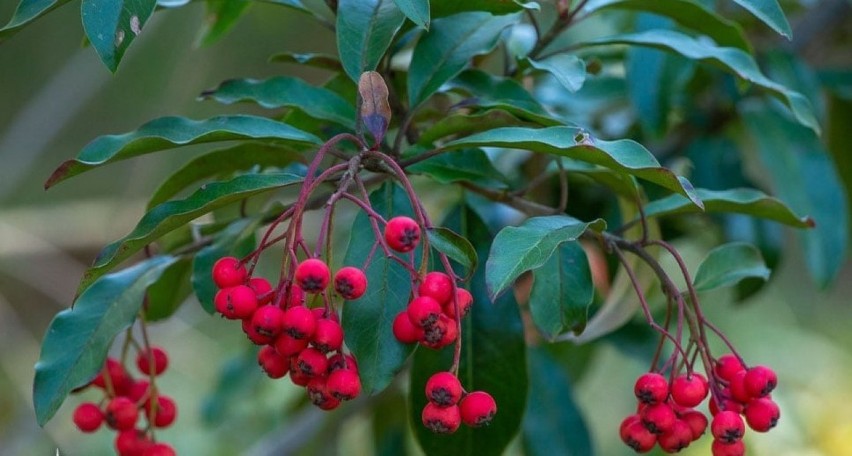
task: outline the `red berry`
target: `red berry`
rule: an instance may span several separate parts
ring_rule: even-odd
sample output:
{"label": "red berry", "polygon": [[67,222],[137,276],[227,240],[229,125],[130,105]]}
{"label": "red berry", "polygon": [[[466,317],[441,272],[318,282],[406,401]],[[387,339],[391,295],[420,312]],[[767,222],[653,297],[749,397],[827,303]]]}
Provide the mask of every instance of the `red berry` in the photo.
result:
{"label": "red berry", "polygon": [[731,411],[722,411],[715,415],[711,423],[711,432],[715,439],[724,443],[730,444],[742,439],[745,431],[745,426],[742,419],[738,413]]}
{"label": "red berry", "polygon": [[317,320],[316,329],[311,339],[311,344],[323,353],[339,350],[342,346],[344,337],[344,333],[343,329],[339,323],[331,319],[325,318]]}
{"label": "red berry", "polygon": [[[152,424],[156,427],[162,428],[170,426],[175,421],[177,414],[177,405],[171,397],[163,395],[159,395],[157,398],[157,406],[154,412],[154,419]],[[146,401],[145,406],[146,416],[150,417],[151,409],[151,401]]]}
{"label": "red berry", "polygon": [[115,449],[119,456],[141,456],[146,449],[154,443],[148,440],[143,432],[135,429],[129,429],[127,430],[118,431],[115,441]]}
{"label": "red berry", "polygon": [[644,453],[648,452],[653,448],[657,441],[657,436],[646,429],[642,423],[638,415],[630,415],[621,423],[620,434],[621,440],[628,446],[638,453]]}
{"label": "red berry", "polygon": [[130,389],[133,384],[133,379],[118,360],[110,357],[105,362],[105,366],[92,381],[92,384],[107,390],[107,382],[106,378],[108,376],[114,391],[118,394]]}
{"label": "red berry", "polygon": [[659,373],[650,372],[642,375],[636,380],[634,387],[634,394],[640,402],[647,404],[656,404],[665,401],[669,393],[669,388],[668,381]]}
{"label": "red berry", "polygon": [[161,443],[155,443],[147,447],[143,452],[141,456],[176,456],[176,452],[169,444]]}
{"label": "red berry", "polygon": [[686,407],[694,407],[700,404],[706,398],[709,391],[709,386],[705,377],[697,372],[692,374],[680,375],[673,380],[671,387],[671,395],[673,400],[679,405]]}
{"label": "red berry", "polygon": [[284,330],[284,318],[285,312],[278,307],[270,305],[266,305],[257,309],[253,314],[251,318],[251,323],[255,333],[272,338],[274,338]]}
{"label": "red berry", "polygon": [[643,425],[651,432],[659,435],[667,432],[671,430],[676,420],[676,416],[671,406],[665,403],[658,403],[645,406],[640,413]]}
{"label": "red berry", "polygon": [[773,428],[777,423],[780,417],[780,410],[777,404],[769,398],[757,398],[748,403],[745,408],[743,413],[750,428],[758,432],[766,432]]}
{"label": "red berry", "polygon": [[280,378],[286,375],[289,369],[289,358],[280,354],[276,349],[269,345],[262,347],[258,354],[258,363],[267,375],[271,378],[275,379]]}
{"label": "red berry", "polygon": [[717,440],[714,440],[711,446],[711,451],[713,456],[741,456],[745,455],[745,445],[742,440],[738,440],[732,443],[728,443]]}
{"label": "red berry", "polygon": [[305,385],[308,396],[311,402],[316,406],[323,410],[331,410],[338,407],[341,401],[331,395],[328,389],[327,380],[325,377],[314,377]]}
{"label": "red berry", "polygon": [[668,453],[678,452],[689,445],[693,440],[693,435],[692,430],[688,423],[682,420],[676,420],[671,430],[658,436],[658,442],[662,450]]}
{"label": "red berry", "polygon": [[316,329],[316,318],[311,310],[302,306],[290,307],[284,312],[283,325],[284,332],[297,339],[308,339],[312,336]]}
{"label": "red berry", "polygon": [[247,272],[243,264],[236,257],[223,257],[216,261],[212,269],[212,277],[216,285],[221,289],[228,288],[243,284],[247,276]]}
{"label": "red berry", "polygon": [[452,296],[453,290],[453,281],[450,276],[442,272],[434,271],[426,274],[418,289],[419,296],[428,296],[443,304],[449,302]]}
{"label": "red berry", "polygon": [[340,322],[338,314],[334,311],[330,309],[326,309],[323,305],[319,307],[311,308],[311,310],[316,320],[325,319],[330,319],[338,323]]}
{"label": "red berry", "polygon": [[274,299],[275,293],[270,283],[267,279],[260,277],[253,277],[248,280],[248,285],[255,293],[259,305],[267,305]]}
{"label": "red berry", "polygon": [[[727,399],[723,398],[721,401],[721,410],[717,404],[717,400],[711,400],[709,404],[709,408],[711,415],[716,416],[720,411],[732,411],[737,413],[741,413],[743,409],[743,404],[740,403],[733,399]],[[723,391],[723,395],[730,396],[730,390],[726,388]]]}
{"label": "red berry", "polygon": [[426,328],[436,322],[442,313],[442,309],[440,303],[432,298],[427,296],[420,296],[411,301],[408,306],[407,312],[412,324],[422,328]]}
{"label": "red berry", "polygon": [[328,371],[331,372],[342,369],[358,372],[358,367],[356,359],[351,354],[343,355],[342,353],[338,353],[329,358],[329,364]]}
{"label": "red berry", "polygon": [[693,440],[696,440],[704,434],[708,425],[708,419],[702,412],[695,410],[690,410],[683,413],[680,418],[690,426]]}
{"label": "red berry", "polygon": [[[141,372],[147,375],[159,375],[164,372],[168,365],[168,357],[165,351],[158,347],[151,347],[150,350],[142,350],[138,352],[136,360],[136,365]],[[154,369],[151,372],[152,360]]]}
{"label": "red berry", "polygon": [[293,284],[290,287],[289,291],[287,295],[286,304],[286,308],[297,306],[305,306],[306,297],[305,292],[297,285]]}
{"label": "red berry", "polygon": [[240,285],[220,290],[214,297],[214,302],[216,310],[226,318],[231,319],[244,319],[250,317],[258,307],[258,302],[253,290],[247,286],[243,285]]}
{"label": "red berry", "polygon": [[483,391],[474,391],[464,396],[459,403],[459,408],[462,421],[467,425],[473,427],[479,427],[488,425],[491,422],[497,411],[497,406],[495,401],[491,395]]}
{"label": "red berry", "polygon": [[759,365],[747,370],[744,379],[744,386],[747,393],[752,397],[764,397],[773,391],[777,384],[777,377],[774,371],[768,367]]}
{"label": "red berry", "polygon": [[729,384],[730,395],[732,399],[742,404],[749,402],[752,398],[746,389],[745,384],[745,378],[747,371],[739,371],[734,375]]}
{"label": "red berry", "polygon": [[[473,303],[473,298],[470,292],[461,288],[457,288],[457,301],[459,308],[459,316],[463,319],[469,312]],[[446,303],[442,305],[443,312],[452,319],[456,319],[456,313],[452,299]]]}
{"label": "red berry", "polygon": [[334,397],[340,400],[350,400],[356,398],[361,393],[361,384],[359,375],[356,370],[342,369],[332,371],[328,378],[327,387],[330,394]]}
{"label": "red berry", "polygon": [[432,349],[439,349],[451,344],[455,341],[458,335],[457,321],[451,319],[442,313],[437,322],[425,329],[422,341],[424,345]]}
{"label": "red berry", "polygon": [[397,340],[402,343],[409,344],[417,342],[423,337],[423,329],[414,325],[411,321],[406,311],[401,311],[395,318],[393,322],[393,333]]}
{"label": "red berry", "polygon": [[252,323],[252,319],[248,318],[241,321],[242,330],[246,335],[249,340],[256,345],[266,345],[271,343],[274,339],[266,335],[258,333],[255,327]]}
{"label": "red berry", "polygon": [[312,377],[325,375],[328,368],[328,360],[325,354],[318,350],[310,347],[300,352],[296,359],[298,369],[307,376]]}
{"label": "red berry", "polygon": [[366,276],[362,270],[355,267],[348,266],[342,268],[335,274],[334,281],[334,288],[345,300],[354,300],[359,298],[365,293],[367,286],[367,280]]}
{"label": "red berry", "polygon": [[318,293],[326,289],[330,281],[330,271],[326,263],[319,259],[313,258],[304,261],[298,265],[295,271],[295,280],[299,287],[307,293]]}
{"label": "red berry", "polygon": [[442,408],[429,401],[424,408],[421,415],[422,421],[425,427],[433,432],[440,434],[450,434],[455,432],[459,428],[461,421],[460,406],[453,406]]}
{"label": "red berry", "polygon": [[438,372],[430,377],[426,384],[425,390],[426,396],[430,401],[441,407],[446,407],[457,404],[461,398],[463,391],[460,381],[455,375],[449,372]]}
{"label": "red berry", "polygon": [[89,433],[96,431],[102,424],[104,417],[102,412],[96,404],[89,402],[78,405],[73,414],[73,421],[75,424],[82,432]]}
{"label": "red berry", "polygon": [[734,354],[727,354],[718,358],[714,367],[714,371],[717,377],[725,381],[731,381],[736,373],[745,369],[745,367],[739,359]]}
{"label": "red berry", "polygon": [[131,387],[127,396],[135,403],[138,403],[148,396],[149,392],[150,385],[148,381],[144,380],[139,380],[135,382],[132,387]]}
{"label": "red berry", "polygon": [[274,340],[273,345],[277,353],[282,356],[287,357],[295,356],[307,347],[309,342],[308,338],[297,339],[287,333],[282,333]]}
{"label": "red berry", "polygon": [[313,377],[305,374],[300,368],[297,361],[297,357],[291,357],[290,360],[290,368],[289,372],[292,383],[299,386],[306,386],[310,382]]}
{"label": "red berry", "polygon": [[112,428],[118,430],[125,430],[132,429],[135,425],[138,418],[138,411],[134,402],[128,398],[123,396],[119,396],[111,400],[107,405],[104,413],[107,424]]}
{"label": "red berry", "polygon": [[419,226],[413,219],[403,216],[398,216],[389,220],[384,230],[384,237],[389,247],[394,250],[400,252],[408,252],[416,248],[419,242],[421,235],[421,231]]}

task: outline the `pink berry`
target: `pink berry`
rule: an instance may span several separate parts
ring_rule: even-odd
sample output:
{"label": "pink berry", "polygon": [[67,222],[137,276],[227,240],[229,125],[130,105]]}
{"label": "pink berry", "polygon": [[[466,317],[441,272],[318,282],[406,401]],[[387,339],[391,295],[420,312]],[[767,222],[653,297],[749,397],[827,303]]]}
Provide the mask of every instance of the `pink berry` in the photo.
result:
{"label": "pink berry", "polygon": [[678,376],[674,379],[671,386],[671,395],[673,400],[679,405],[686,407],[694,407],[700,404],[706,398],[709,391],[709,385],[705,377],[698,373],[693,373]]}
{"label": "pink berry", "polygon": [[258,306],[257,298],[253,290],[247,286],[243,285],[238,285],[233,287],[220,290],[214,297],[214,302],[216,310],[226,318],[231,319],[243,319],[248,318],[254,313]]}
{"label": "pink berry", "polygon": [[[158,347],[151,347],[150,350],[142,350],[137,354],[136,365],[141,372],[147,375],[154,375],[156,376],[162,374],[168,366],[168,357],[165,351]],[[153,371],[150,370],[153,364]]]}
{"label": "pink berry", "polygon": [[669,393],[669,388],[668,381],[659,373],[650,372],[642,375],[636,380],[634,387],[634,394],[640,402],[647,404],[656,404],[665,401]]}
{"label": "pink berry", "polygon": [[442,313],[442,309],[440,303],[432,298],[427,296],[420,296],[411,301],[408,306],[407,311],[412,324],[424,328],[434,324]]}
{"label": "pink berry", "polygon": [[365,292],[367,288],[367,278],[363,271],[355,267],[348,266],[342,268],[335,274],[334,281],[334,288],[345,300],[354,300],[360,298]]}
{"label": "pink berry", "polygon": [[333,396],[329,393],[326,377],[315,377],[310,379],[305,387],[309,398],[314,405],[323,410],[331,410],[338,407],[341,401]]}
{"label": "pink berry", "polygon": [[296,362],[299,370],[307,376],[311,377],[322,376],[326,374],[328,367],[328,360],[325,354],[316,349],[310,347],[301,351],[296,358]]}
{"label": "pink berry", "polygon": [[670,431],[673,427],[676,420],[676,416],[671,406],[665,403],[650,404],[643,408],[640,414],[644,426],[652,433],[659,435]]}
{"label": "pink berry", "polygon": [[650,451],[657,442],[657,436],[646,429],[642,423],[638,415],[630,415],[621,423],[620,436],[622,441],[628,446],[638,453],[645,453]]}
{"label": "pink berry", "polygon": [[668,453],[673,453],[678,452],[689,445],[693,439],[693,434],[689,424],[682,420],[676,420],[671,430],[658,436],[658,443],[662,450]]}
{"label": "pink berry", "polygon": [[462,422],[471,427],[479,427],[488,425],[497,413],[497,406],[495,401],[491,395],[483,391],[474,391],[464,396],[459,403],[459,408]]}
{"label": "pink berry", "polygon": [[714,371],[717,377],[725,381],[731,381],[735,374],[740,371],[745,370],[745,367],[739,359],[734,354],[727,354],[718,358],[714,367]]}
{"label": "pink berry", "polygon": [[258,353],[258,363],[267,375],[271,378],[276,379],[285,376],[289,370],[289,358],[278,353],[274,347],[266,345]]}
{"label": "pink berry", "polygon": [[402,343],[409,344],[417,342],[423,337],[423,329],[414,325],[411,321],[406,311],[401,311],[395,318],[393,322],[393,333],[397,340]]}
{"label": "pink berry", "polygon": [[165,443],[159,442],[158,443],[154,443],[149,446],[142,452],[141,456],[176,456],[175,450],[169,445]]}
{"label": "pink berry", "polygon": [[419,226],[413,219],[403,216],[398,216],[389,220],[384,230],[384,237],[389,247],[394,250],[400,252],[409,252],[416,248],[419,243],[421,235],[421,231]]}
{"label": "pink berry", "polygon": [[274,339],[269,336],[264,334],[258,333],[256,328],[253,324],[251,318],[241,320],[242,331],[243,330],[249,340],[256,345],[266,345],[272,343]]}
{"label": "pink berry", "polygon": [[421,415],[422,422],[425,427],[435,433],[442,434],[449,434],[453,433],[459,428],[461,421],[460,406],[440,407],[430,401],[424,408]]}
{"label": "pink berry", "polygon": [[274,340],[273,345],[277,353],[282,356],[287,357],[295,356],[307,347],[309,343],[309,339],[305,338],[298,339],[285,332],[281,334]]}
{"label": "pink berry", "polygon": [[358,372],[358,366],[357,361],[353,355],[349,354],[345,355],[341,353],[337,353],[329,358],[329,362],[328,371],[333,372],[337,370],[350,370]]}
{"label": "pink berry", "polygon": [[[456,302],[458,303],[459,311],[459,317],[464,318],[469,312],[473,303],[473,298],[470,292],[461,288],[457,288],[457,298]],[[446,303],[442,305],[443,312],[449,317],[456,320],[456,312],[452,299]]]}
{"label": "pink berry", "polygon": [[730,444],[742,439],[745,431],[745,426],[742,419],[738,413],[731,411],[722,411],[715,415],[711,423],[711,432],[715,439],[722,442]]}
{"label": "pink berry", "polygon": [[714,440],[711,446],[711,451],[713,456],[741,456],[745,455],[745,445],[741,439],[731,443],[722,442],[724,441]]}
{"label": "pink berry", "polygon": [[221,289],[228,288],[243,284],[247,276],[247,272],[243,264],[236,257],[223,257],[216,261],[212,269],[212,277],[216,285]]}
{"label": "pink berry", "polygon": [[78,428],[83,432],[88,433],[95,432],[101,425],[104,419],[103,413],[97,405],[91,402],[87,402],[79,405],[75,410],[73,414],[73,421]]}
{"label": "pink berry", "polygon": [[123,396],[119,396],[111,400],[107,405],[105,409],[105,419],[109,427],[118,430],[125,430],[132,429],[135,425],[138,418],[138,410],[135,403],[128,398]]}
{"label": "pink berry", "polygon": [[681,415],[681,419],[688,424],[692,432],[693,441],[699,439],[705,432],[708,425],[708,419],[702,412],[695,410],[690,410],[685,412]]}
{"label": "pink berry", "polygon": [[458,335],[458,329],[457,322],[451,319],[442,313],[436,322],[424,330],[424,334],[422,340],[423,345],[436,350],[452,344],[456,339]]}
{"label": "pink berry", "polygon": [[427,382],[425,389],[426,397],[432,402],[441,407],[446,407],[457,404],[460,400],[463,392],[462,386],[458,378],[450,372],[438,372],[430,377]]}
{"label": "pink berry", "polygon": [[744,386],[747,393],[752,397],[765,397],[773,391],[777,384],[777,377],[774,371],[768,367],[759,365],[747,370],[744,379]]}
{"label": "pink berry", "polygon": [[428,296],[436,300],[440,305],[450,301],[453,291],[453,281],[450,276],[442,272],[434,271],[426,274],[418,289],[419,296]]}
{"label": "pink berry", "polygon": [[260,277],[252,277],[248,282],[248,286],[254,291],[259,305],[265,305],[269,304],[273,301],[275,293],[270,283],[267,279]]}
{"label": "pink berry", "polygon": [[285,312],[278,307],[270,305],[265,305],[256,309],[251,318],[251,323],[255,332],[269,338],[274,338],[284,330],[284,318]]}
{"label": "pink berry", "polygon": [[340,400],[351,400],[359,396],[361,391],[361,385],[360,378],[357,371],[348,369],[339,369],[333,371],[328,377],[327,387],[330,394],[334,397]]}
{"label": "pink berry", "polygon": [[313,258],[304,261],[297,266],[295,273],[295,280],[299,287],[307,293],[318,293],[326,289],[330,281],[330,271],[326,263],[319,259]]}
{"label": "pink berry", "polygon": [[[154,415],[154,420],[152,424],[156,427],[161,428],[168,427],[175,421],[177,414],[177,405],[171,397],[163,395],[159,395],[157,398],[157,406]],[[146,416],[150,416],[151,408],[151,401],[146,401],[145,406]]]}
{"label": "pink berry", "polygon": [[750,428],[758,432],[766,432],[775,427],[780,417],[780,409],[776,403],[770,399],[766,398],[757,398],[748,403],[745,408],[743,413],[747,423]]}
{"label": "pink berry", "polygon": [[316,329],[316,318],[311,310],[302,306],[297,306],[289,308],[284,312],[283,325],[284,332],[297,339],[309,339],[314,333]]}

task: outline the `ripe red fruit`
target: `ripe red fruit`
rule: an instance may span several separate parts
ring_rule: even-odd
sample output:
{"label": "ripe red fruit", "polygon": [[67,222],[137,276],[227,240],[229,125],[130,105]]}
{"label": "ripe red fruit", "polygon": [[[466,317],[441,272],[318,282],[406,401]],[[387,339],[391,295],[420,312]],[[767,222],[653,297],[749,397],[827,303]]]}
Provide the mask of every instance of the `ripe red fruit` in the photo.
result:
{"label": "ripe red fruit", "polygon": [[327,386],[329,393],[334,397],[340,400],[350,400],[355,398],[361,393],[361,384],[359,375],[356,370],[343,369],[333,370],[328,377]]}
{"label": "ripe red fruit", "polygon": [[345,300],[354,300],[360,298],[365,293],[367,286],[367,280],[366,276],[362,270],[355,267],[348,266],[342,268],[335,274],[334,281],[334,288]]}
{"label": "ripe red fruit", "polygon": [[496,414],[497,410],[497,406],[495,401],[489,393],[482,391],[474,391],[464,396],[459,403],[459,408],[462,421],[467,425],[473,427],[479,427],[488,425]]}
{"label": "ripe red fruit", "polygon": [[457,321],[451,319],[442,313],[437,322],[425,329],[422,341],[423,345],[436,350],[451,344],[455,341],[458,335]]}
{"label": "ripe red fruit", "polygon": [[107,382],[105,377],[108,376],[114,390],[117,394],[130,389],[133,383],[133,379],[118,360],[110,357],[105,362],[105,366],[92,381],[92,384],[107,390]]}
{"label": "ripe red fruit", "polygon": [[770,368],[762,365],[758,365],[747,370],[744,379],[744,383],[745,391],[752,397],[764,397],[773,391],[777,384],[777,377],[774,371]]}
{"label": "ripe red fruit", "polygon": [[426,384],[425,390],[426,396],[430,401],[441,407],[446,407],[457,404],[461,398],[463,391],[462,385],[457,377],[453,374],[449,372],[438,372],[430,377]]}
{"label": "ripe red fruit", "polygon": [[258,307],[257,299],[253,290],[247,286],[243,285],[240,285],[220,290],[214,297],[214,302],[216,310],[226,318],[231,319],[244,319],[250,317]]}
{"label": "ripe red fruit", "polygon": [[212,277],[216,285],[221,289],[233,287],[244,283],[247,276],[247,271],[242,263],[235,257],[223,257],[215,262],[212,269]]}
{"label": "ripe red fruit", "polygon": [[644,407],[640,413],[643,425],[652,433],[660,435],[670,431],[674,425],[676,420],[676,416],[671,406],[665,403],[658,403]]}
{"label": "ripe red fruit", "polygon": [[389,247],[394,250],[400,252],[409,252],[418,246],[421,235],[421,231],[419,226],[413,219],[403,216],[398,216],[389,220],[384,230],[384,237]]}
{"label": "ripe red fruit", "polygon": [[284,330],[284,318],[285,312],[278,307],[270,305],[265,305],[256,309],[251,318],[251,324],[255,332],[269,338],[274,338]]}
{"label": "ripe red fruit", "polygon": [[160,442],[158,443],[154,443],[143,450],[141,456],[176,456],[176,452],[170,445]]}
{"label": "ripe red fruit", "polygon": [[272,302],[275,294],[270,282],[266,279],[261,277],[253,277],[248,280],[248,285],[255,293],[259,305],[266,305]]}
{"label": "ripe red fruit", "polygon": [[300,369],[297,361],[297,357],[291,357],[290,360],[290,368],[289,372],[292,383],[299,386],[306,386],[310,382],[313,377],[307,375]]}
{"label": "ripe red fruit", "polygon": [[422,328],[426,328],[436,322],[442,313],[442,309],[440,303],[428,296],[420,296],[411,301],[408,306],[407,311],[411,323]]}
{"label": "ripe red fruit", "polygon": [[350,354],[344,355],[341,353],[337,353],[329,358],[329,364],[328,371],[331,372],[342,369],[358,372],[358,366],[355,357]]}
{"label": "ripe red fruit", "polygon": [[135,403],[138,403],[149,394],[149,390],[150,386],[149,382],[145,380],[139,380],[135,382],[132,387],[131,387],[127,396]]}
{"label": "ripe red fruit", "polygon": [[393,322],[393,333],[397,340],[402,343],[409,344],[417,342],[423,337],[423,329],[414,325],[408,316],[407,311],[401,311],[395,318]]}
{"label": "ripe red fruit", "polygon": [[307,293],[318,293],[326,289],[330,281],[330,271],[326,263],[319,259],[311,258],[300,263],[295,270],[295,281],[302,290]]}
{"label": "ripe red fruit", "polygon": [[453,406],[442,408],[431,402],[427,403],[422,412],[421,417],[424,426],[433,432],[440,434],[449,434],[453,433],[459,428],[461,421],[460,406]]}
{"label": "ripe red fruit", "polygon": [[273,338],[263,334],[258,333],[250,318],[248,319],[243,319],[241,322],[242,329],[245,334],[250,341],[256,345],[264,345],[272,343]]}
{"label": "ripe red fruit", "polygon": [[[154,412],[154,419],[152,424],[156,427],[162,428],[170,426],[175,421],[177,414],[177,405],[171,397],[163,395],[157,395],[157,406]],[[145,402],[145,410],[146,416],[150,417],[151,409],[151,400]]]}
{"label": "ripe red fruit", "polygon": [[318,350],[310,347],[308,347],[300,352],[296,359],[298,369],[307,376],[312,377],[325,375],[328,368],[328,360],[325,354]]}
{"label": "ripe red fruit", "polygon": [[620,430],[620,436],[622,441],[628,446],[638,453],[644,453],[648,452],[653,448],[657,441],[657,436],[646,429],[642,423],[638,415],[631,415],[623,420]]}
{"label": "ripe red fruit", "polygon": [[290,307],[285,312],[283,322],[283,326],[284,332],[297,339],[308,339],[312,336],[316,329],[316,318],[310,309],[302,306]]}
{"label": "ripe red fruit", "polygon": [[[721,411],[717,403],[716,399],[709,402],[709,408],[711,415],[715,416],[715,415],[724,410],[731,411],[738,413],[741,413],[743,409],[743,404],[733,399],[721,399]],[[723,395],[730,395],[730,391],[727,387],[723,391]]]}
{"label": "ripe red fruit", "polygon": [[340,324],[332,319],[324,318],[317,320],[316,329],[311,339],[311,344],[323,353],[339,350],[343,344],[344,332]]}
{"label": "ripe red fruit", "polygon": [[418,289],[419,296],[428,296],[436,300],[439,304],[443,304],[449,302],[452,296],[453,290],[453,281],[450,276],[442,272],[434,271],[426,274]]}
{"label": "ripe red fruit", "polygon": [[705,377],[698,373],[693,373],[688,375],[686,374],[676,377],[673,381],[671,387],[671,395],[673,400],[679,405],[686,407],[694,407],[700,404],[706,398],[709,391],[709,386]]}
{"label": "ripe red fruit", "polygon": [[[147,375],[159,375],[164,372],[168,365],[168,357],[165,351],[158,347],[151,347],[150,350],[140,350],[137,355],[136,362],[137,368],[143,373]],[[152,360],[154,369],[151,371]]]}
{"label": "ripe red fruit", "polygon": [[123,396],[119,396],[111,400],[107,405],[105,409],[105,419],[109,427],[118,430],[125,430],[132,429],[135,425],[138,418],[138,411],[134,402],[128,398]]}
{"label": "ripe red fruit", "polygon": [[717,359],[714,369],[716,376],[726,381],[731,381],[735,374],[740,371],[745,370],[745,367],[739,359],[734,354],[725,354]]}
{"label": "ripe red fruit", "polygon": [[705,432],[708,425],[708,419],[702,412],[695,410],[690,410],[681,414],[680,418],[690,426],[693,440],[699,439]]}
{"label": "ripe red fruit", "polygon": [[678,452],[689,445],[693,440],[693,434],[690,425],[682,420],[676,420],[671,430],[658,436],[658,443],[663,451],[670,453]]}
{"label": "ripe red fruit", "polygon": [[[457,300],[459,308],[459,316],[463,319],[469,312],[473,303],[473,298],[470,292],[461,288],[457,288]],[[456,319],[456,314],[452,299],[442,305],[443,313],[452,319]]]}
{"label": "ripe red fruit", "polygon": [[324,377],[313,377],[305,386],[308,396],[311,402],[316,406],[323,410],[331,410],[338,407],[341,401],[330,394],[327,384],[327,379]]}
{"label": "ripe red fruit", "polygon": [[634,387],[634,394],[640,402],[647,404],[656,404],[665,401],[669,393],[669,388],[668,381],[659,373],[650,372],[642,375],[636,380]]}
{"label": "ripe red fruit", "polygon": [[305,293],[297,284],[292,284],[286,297],[286,308],[297,306],[304,306],[306,299]]}
{"label": "ripe red fruit", "polygon": [[289,358],[280,354],[271,346],[263,346],[258,353],[258,363],[267,375],[271,378],[275,379],[280,378],[286,375],[290,366]]}
{"label": "ripe red fruit", "polygon": [[97,405],[90,402],[79,404],[73,414],[73,421],[75,424],[82,432],[89,433],[96,431],[101,425],[104,419],[103,413]]}
{"label": "ripe red fruit", "polygon": [[745,426],[743,421],[738,413],[731,411],[722,411],[715,415],[711,423],[711,432],[715,439],[724,443],[730,444],[742,439],[745,431]]}
{"label": "ripe red fruit", "polygon": [[711,451],[713,456],[741,456],[745,455],[745,445],[742,440],[738,440],[732,443],[726,443],[718,440],[714,440],[711,446]]}
{"label": "ripe red fruit", "polygon": [[147,439],[143,432],[135,429],[129,429],[118,432],[115,441],[115,448],[118,455],[123,456],[141,456],[146,449],[154,444],[154,443]]}
{"label": "ripe red fruit", "polygon": [[758,398],[749,402],[746,406],[743,413],[747,423],[750,428],[758,432],[766,432],[775,427],[780,417],[780,409],[776,403],[770,399],[766,398]]}
{"label": "ripe red fruit", "polygon": [[277,353],[282,356],[287,357],[295,356],[307,347],[310,339],[305,338],[297,339],[285,332],[281,334],[274,340],[273,345]]}
{"label": "ripe red fruit", "polygon": [[734,375],[729,384],[730,395],[732,399],[741,404],[747,403],[752,399],[752,395],[749,394],[745,386],[745,377],[748,371],[739,371]]}

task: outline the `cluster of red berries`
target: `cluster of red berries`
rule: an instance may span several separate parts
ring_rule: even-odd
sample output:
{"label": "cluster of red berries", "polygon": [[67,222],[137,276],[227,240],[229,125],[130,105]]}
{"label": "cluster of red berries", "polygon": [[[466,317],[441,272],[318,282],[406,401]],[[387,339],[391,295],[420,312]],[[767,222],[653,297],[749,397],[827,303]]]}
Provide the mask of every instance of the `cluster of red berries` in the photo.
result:
{"label": "cluster of red berries", "polygon": [[[458,335],[458,318],[464,317],[469,311],[473,303],[473,297],[466,289],[456,288],[456,300],[452,299],[453,295],[453,279],[445,273],[434,271],[426,274],[418,287],[418,296],[411,301],[405,310],[396,315],[393,324],[393,334],[400,342],[408,344],[418,342],[422,345],[432,349],[439,349],[454,343]],[[458,305],[458,315],[455,309]]]}
{"label": "cluster of red berries", "polygon": [[[620,427],[620,436],[623,442],[639,453],[649,452],[656,444],[666,453],[678,452],[703,435],[708,425],[708,419],[703,413],[693,408],[702,403],[711,391],[711,384],[703,375],[693,372],[677,376],[670,383],[662,374],[651,372],[638,377],[634,387],[634,393],[639,402],[637,412],[623,420]],[[745,454],[745,446],[742,440],[746,428],[741,413],[750,427],[757,432],[765,432],[774,427],[780,416],[779,408],[768,395],[778,383],[775,373],[765,366],[756,366],[747,370],[737,356],[725,355],[717,360],[713,370],[713,380],[719,388],[710,400],[709,409],[713,417],[710,427],[714,439],[712,450],[714,456],[736,456]]]}
{"label": "cluster of red berries", "polygon": [[[154,441],[151,431],[155,428],[164,428],[169,426],[175,421],[177,414],[177,404],[168,396],[159,394],[149,381],[144,379],[134,379],[121,363],[113,358],[108,358],[103,369],[87,386],[94,386],[103,390],[104,397],[100,405],[93,402],[84,402],[77,407],[73,414],[73,421],[82,432],[92,433],[98,430],[103,423],[117,432],[115,447],[118,456],[173,456],[177,454],[169,444]],[[164,372],[168,365],[168,357],[165,351],[157,347],[146,350],[139,350],[135,363],[139,371],[152,379]],[[140,413],[147,422],[148,426],[138,426]]]}
{"label": "cluster of red berries", "polygon": [[[284,284],[275,291],[266,279],[255,277],[249,278],[246,270],[240,261],[232,257],[225,257],[215,263],[212,271],[213,279],[220,289],[214,300],[217,311],[226,318],[242,320],[243,331],[254,344],[263,346],[258,353],[258,363],[270,378],[281,378],[289,373],[292,383],[305,387],[313,404],[326,411],[338,407],[341,401],[354,399],[362,391],[355,358],[343,352],[344,332],[337,313],[328,305],[312,308],[306,307],[306,296],[324,293],[331,282],[331,272],[323,260],[312,258],[299,263],[295,270],[293,283]],[[365,274],[356,267],[343,267],[334,276],[334,289],[344,300],[359,299],[366,291],[367,281]]]}
{"label": "cluster of red berries", "polygon": [[471,427],[481,427],[489,424],[497,411],[496,403],[491,395],[483,391],[465,392],[458,378],[452,372],[438,372],[430,377],[425,388],[426,397],[429,401],[423,410],[421,416],[424,426],[435,433],[444,434],[454,433],[460,426],[462,422]]}

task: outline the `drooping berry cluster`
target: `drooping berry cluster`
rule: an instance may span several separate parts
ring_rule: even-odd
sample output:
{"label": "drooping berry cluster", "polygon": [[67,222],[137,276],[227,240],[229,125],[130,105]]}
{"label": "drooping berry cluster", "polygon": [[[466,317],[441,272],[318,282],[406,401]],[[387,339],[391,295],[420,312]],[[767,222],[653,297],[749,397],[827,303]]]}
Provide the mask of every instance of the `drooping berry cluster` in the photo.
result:
{"label": "drooping berry cluster", "polygon": [[82,432],[91,433],[96,431],[105,423],[107,427],[117,432],[115,440],[115,450],[119,456],[172,456],[176,454],[173,448],[165,443],[154,441],[154,429],[169,427],[177,418],[177,405],[171,397],[158,393],[154,379],[165,371],[168,365],[168,354],[158,346],[138,351],[136,359],[136,366],[148,379],[134,379],[120,361],[114,358],[107,358],[103,369],[86,387],[96,387],[103,391],[103,397],[99,403],[85,402],[77,406],[73,414],[73,421]]}
{"label": "drooping berry cluster", "polygon": [[435,433],[444,434],[454,433],[463,423],[471,427],[479,427],[488,425],[496,414],[497,408],[496,403],[491,395],[483,391],[465,392],[457,376],[450,372],[438,372],[430,377],[426,384],[425,391],[426,396],[429,401],[423,410],[421,416],[424,426]]}
{"label": "drooping berry cluster", "polygon": [[463,318],[469,311],[473,303],[472,295],[466,290],[461,288],[455,288],[456,299],[452,300],[454,287],[453,280],[449,275],[441,272],[434,271],[426,274],[418,287],[418,296],[410,301],[406,310],[397,314],[393,323],[393,333],[400,342],[408,344],[418,342],[422,345],[432,349],[439,349],[454,343],[458,335],[459,318]]}

